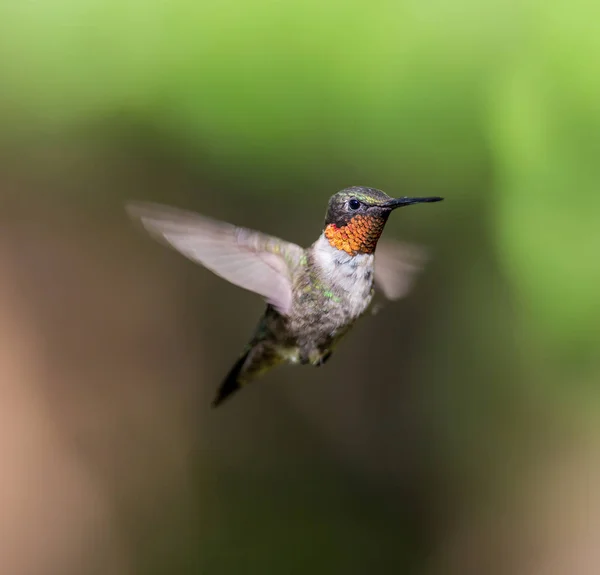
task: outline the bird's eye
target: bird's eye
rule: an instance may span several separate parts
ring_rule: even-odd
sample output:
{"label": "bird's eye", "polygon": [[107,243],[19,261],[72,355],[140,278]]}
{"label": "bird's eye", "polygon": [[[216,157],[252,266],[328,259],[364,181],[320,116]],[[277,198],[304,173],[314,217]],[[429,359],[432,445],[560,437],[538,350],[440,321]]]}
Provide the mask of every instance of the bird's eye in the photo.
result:
{"label": "bird's eye", "polygon": [[348,204],[351,210],[357,210],[359,209],[361,205],[360,201],[354,198],[351,198]]}

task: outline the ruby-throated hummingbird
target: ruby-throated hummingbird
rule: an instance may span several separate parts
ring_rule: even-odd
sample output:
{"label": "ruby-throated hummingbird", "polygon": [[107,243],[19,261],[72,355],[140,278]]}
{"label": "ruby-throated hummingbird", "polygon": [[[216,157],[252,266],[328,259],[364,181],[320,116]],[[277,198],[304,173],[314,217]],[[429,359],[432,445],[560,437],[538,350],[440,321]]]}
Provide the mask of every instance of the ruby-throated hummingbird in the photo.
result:
{"label": "ruby-throated hummingbird", "polygon": [[279,364],[288,363],[323,365],[330,357],[334,347],[370,306],[377,289],[389,300],[395,300],[405,295],[410,288],[416,272],[422,268],[426,258],[423,249],[407,244],[378,241],[392,210],[416,203],[441,201],[441,197],[409,198],[392,198],[380,190],[367,187],[349,187],[330,197],[323,230],[316,242],[306,249],[278,238],[192,213],[155,204],[132,202],[126,208],[155,237],[234,284],[263,296],[268,303],[251,340],[219,388],[212,406],[217,406],[246,383]]}

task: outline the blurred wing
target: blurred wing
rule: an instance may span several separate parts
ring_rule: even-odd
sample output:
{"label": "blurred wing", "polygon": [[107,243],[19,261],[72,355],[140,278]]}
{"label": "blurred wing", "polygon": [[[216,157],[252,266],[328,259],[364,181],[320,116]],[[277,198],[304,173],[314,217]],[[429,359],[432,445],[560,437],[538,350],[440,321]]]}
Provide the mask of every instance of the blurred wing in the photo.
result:
{"label": "blurred wing", "polygon": [[375,286],[389,300],[394,301],[406,296],[410,291],[419,272],[423,269],[429,258],[426,250],[420,246],[390,241],[379,241],[375,252],[374,273]]}
{"label": "blurred wing", "polygon": [[261,295],[283,315],[289,315],[292,303],[292,285],[291,272],[300,260],[303,250],[298,246],[250,229],[238,227],[193,213],[155,204],[134,202],[127,205],[128,214],[140,222],[151,235],[163,243],[166,243],[193,261],[201,264],[216,274],[233,284]]}

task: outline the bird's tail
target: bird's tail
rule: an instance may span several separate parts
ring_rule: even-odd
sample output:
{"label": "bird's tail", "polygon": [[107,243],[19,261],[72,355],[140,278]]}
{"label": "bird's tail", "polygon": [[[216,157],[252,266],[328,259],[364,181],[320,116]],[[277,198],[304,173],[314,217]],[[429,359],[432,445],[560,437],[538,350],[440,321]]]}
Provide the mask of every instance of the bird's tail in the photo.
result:
{"label": "bird's tail", "polygon": [[251,350],[249,349],[238,359],[225,378],[219,387],[215,398],[212,403],[212,407],[216,407],[234,393],[241,388],[242,384],[240,377],[242,371]]}
{"label": "bird's tail", "polygon": [[259,342],[248,346],[247,348],[231,369],[219,387],[215,398],[212,403],[213,408],[218,406],[249,381],[264,373],[283,361],[276,349],[264,342]]}

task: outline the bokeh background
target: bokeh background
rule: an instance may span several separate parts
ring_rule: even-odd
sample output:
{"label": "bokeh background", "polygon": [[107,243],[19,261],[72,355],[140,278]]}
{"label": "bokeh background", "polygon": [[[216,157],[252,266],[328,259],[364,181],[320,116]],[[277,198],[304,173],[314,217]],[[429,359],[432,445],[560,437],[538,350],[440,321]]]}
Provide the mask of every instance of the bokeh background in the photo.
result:
{"label": "bokeh background", "polygon": [[[0,572],[9,575],[299,573],[477,575],[597,574],[600,569],[600,396],[600,41],[597,6],[583,0],[551,2],[457,1],[275,2],[267,0],[0,0]],[[429,246],[435,255],[410,297],[359,323],[324,369],[280,368],[215,411],[209,407],[213,392],[250,335],[263,306],[259,298],[230,285],[152,241],[128,221],[122,206],[127,199],[153,200],[184,207],[308,245],[319,235],[329,195],[345,186],[362,184],[380,188],[393,195],[442,195],[446,202],[404,210],[393,215],[384,235]]]}

